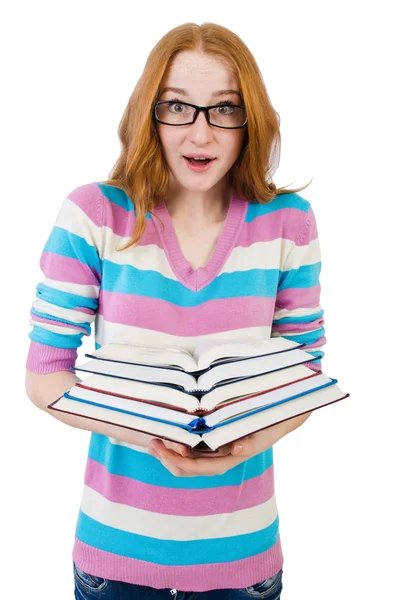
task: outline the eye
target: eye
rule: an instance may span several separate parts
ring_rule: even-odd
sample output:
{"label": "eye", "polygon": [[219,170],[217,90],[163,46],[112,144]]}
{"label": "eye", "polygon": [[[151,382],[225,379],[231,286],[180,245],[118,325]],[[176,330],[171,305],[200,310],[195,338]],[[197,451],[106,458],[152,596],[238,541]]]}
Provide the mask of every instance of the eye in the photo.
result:
{"label": "eye", "polygon": [[186,108],[185,104],[178,102],[169,102],[168,105],[167,105],[170,112],[179,113],[185,112]]}
{"label": "eye", "polygon": [[222,104],[224,105],[220,105],[215,109],[218,115],[229,115],[233,114],[235,107],[234,105],[230,104]]}

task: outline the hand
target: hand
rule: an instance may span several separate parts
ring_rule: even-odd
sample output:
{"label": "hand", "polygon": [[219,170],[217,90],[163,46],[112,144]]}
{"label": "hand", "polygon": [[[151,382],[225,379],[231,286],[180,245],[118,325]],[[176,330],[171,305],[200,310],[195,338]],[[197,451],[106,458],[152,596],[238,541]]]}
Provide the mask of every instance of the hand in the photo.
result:
{"label": "hand", "polygon": [[223,474],[232,467],[246,460],[245,458],[237,458],[231,455],[231,443],[222,447],[216,452],[202,452],[196,451],[182,444],[178,444],[164,440],[156,439],[149,444],[148,449],[149,453],[156,458],[174,475],[178,477],[182,476],[187,477]]}
{"label": "hand", "polygon": [[[160,440],[155,438],[156,441],[162,442],[165,447],[166,448],[173,451],[183,457],[196,458],[214,458],[230,454],[231,450],[231,444],[224,445],[224,446],[213,452],[210,452],[195,450],[183,444],[174,442],[167,440]],[[149,452],[152,456],[156,454],[154,441],[153,438],[148,446]]]}
{"label": "hand", "polygon": [[174,475],[178,477],[222,475],[232,468],[274,445],[280,439],[285,435],[298,427],[308,418],[311,413],[307,413],[260,431],[220,448],[219,452],[211,455],[196,452],[183,445],[158,439],[152,440],[149,446],[149,453],[154,456]]}

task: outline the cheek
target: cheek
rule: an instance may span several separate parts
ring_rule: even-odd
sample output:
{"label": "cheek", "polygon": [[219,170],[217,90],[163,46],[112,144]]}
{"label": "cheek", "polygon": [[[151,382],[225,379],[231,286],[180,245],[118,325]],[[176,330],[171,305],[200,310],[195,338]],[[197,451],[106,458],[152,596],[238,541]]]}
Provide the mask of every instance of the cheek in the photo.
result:
{"label": "cheek", "polygon": [[240,131],[233,132],[233,135],[229,139],[226,144],[227,151],[227,155],[230,160],[234,162],[238,157],[241,151],[243,144],[244,139],[244,135],[243,130],[238,130]]}
{"label": "cheek", "polygon": [[167,128],[163,127],[159,127],[158,134],[159,134],[160,142],[163,152],[164,156],[169,157],[177,150],[180,145],[179,136],[176,134],[179,132],[169,131],[173,128]]}

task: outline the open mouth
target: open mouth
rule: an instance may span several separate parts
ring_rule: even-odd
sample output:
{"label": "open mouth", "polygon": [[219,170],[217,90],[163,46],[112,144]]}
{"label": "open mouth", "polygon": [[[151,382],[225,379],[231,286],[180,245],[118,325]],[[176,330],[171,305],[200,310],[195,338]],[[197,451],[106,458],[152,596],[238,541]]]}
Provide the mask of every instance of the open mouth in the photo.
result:
{"label": "open mouth", "polygon": [[216,159],[204,158],[200,158],[186,157],[187,156],[183,157],[191,164],[200,166],[201,165],[205,165],[211,162]]}

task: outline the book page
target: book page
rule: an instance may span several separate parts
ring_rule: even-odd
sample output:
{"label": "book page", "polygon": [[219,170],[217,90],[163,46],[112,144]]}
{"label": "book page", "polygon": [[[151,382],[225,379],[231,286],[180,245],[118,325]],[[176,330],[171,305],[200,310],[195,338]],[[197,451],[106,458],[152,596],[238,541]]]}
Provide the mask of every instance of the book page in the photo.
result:
{"label": "book page", "polygon": [[101,348],[86,356],[97,358],[102,358],[108,360],[115,360],[135,364],[165,366],[176,367],[188,372],[197,370],[196,362],[191,353],[186,349],[182,347],[165,345],[160,344],[156,346],[148,346],[137,344],[115,344],[111,343],[105,345]]}
{"label": "book page", "polygon": [[205,369],[212,365],[217,361],[230,359],[237,360],[240,358],[251,357],[270,354],[285,351],[299,347],[299,344],[283,338],[270,338],[265,340],[248,338],[233,339],[218,339],[214,340],[208,340],[201,343],[193,350],[193,357],[200,370]]}

